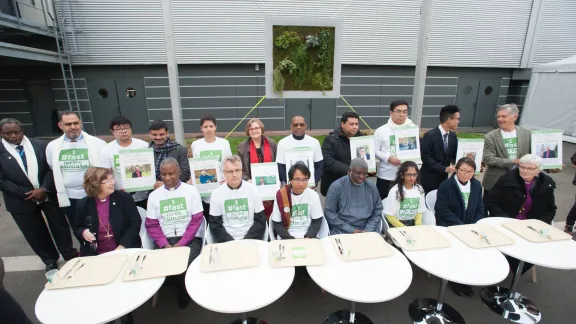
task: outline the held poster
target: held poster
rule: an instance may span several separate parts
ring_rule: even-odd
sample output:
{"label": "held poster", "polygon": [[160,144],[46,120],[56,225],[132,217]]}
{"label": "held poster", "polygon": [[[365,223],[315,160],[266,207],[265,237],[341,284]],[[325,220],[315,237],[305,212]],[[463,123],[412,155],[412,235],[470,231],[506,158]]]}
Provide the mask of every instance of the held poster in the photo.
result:
{"label": "held poster", "polygon": [[278,169],[276,161],[269,163],[257,163],[251,164],[251,168],[252,182],[256,187],[258,192],[262,198],[263,201],[270,200],[274,200],[277,192],[280,188],[280,183]]}
{"label": "held poster", "polygon": [[467,157],[475,161],[476,166],[475,173],[476,175],[480,174],[482,158],[483,157],[484,139],[458,139],[458,148],[457,152],[456,161],[451,161],[454,166],[458,160],[464,157]]}
{"label": "held poster", "polygon": [[368,165],[368,172],[376,172],[376,161],[374,140],[374,136],[363,136],[359,137],[354,137],[350,138],[350,142],[351,160],[356,158],[360,158],[366,161]]}
{"label": "held poster", "polygon": [[562,138],[563,130],[532,130],[531,141],[531,150],[532,154],[540,156],[543,160],[543,169],[562,169]]}
{"label": "held poster", "polygon": [[152,190],[156,181],[154,153],[152,148],[147,148],[143,149],[135,149],[119,150],[119,158],[120,172],[125,192],[135,192],[139,191]]}
{"label": "held poster", "polygon": [[295,148],[289,151],[285,151],[286,173],[286,179],[289,179],[288,172],[292,166],[297,163],[302,163],[306,165],[310,171],[311,175],[308,182],[308,187],[314,187],[315,183],[314,167],[314,163],[313,158],[314,154],[312,148],[303,147],[301,148]]}
{"label": "held poster", "polygon": [[192,183],[198,190],[202,198],[203,197],[209,197],[211,194],[219,185],[223,180],[220,170],[220,163],[216,154],[212,156],[193,158],[189,159],[191,174],[193,176]]}
{"label": "held poster", "polygon": [[412,161],[416,163],[421,163],[420,147],[419,138],[419,127],[415,126],[408,126],[406,127],[400,127],[395,130],[395,138],[396,154],[397,158],[403,162],[406,161]]}

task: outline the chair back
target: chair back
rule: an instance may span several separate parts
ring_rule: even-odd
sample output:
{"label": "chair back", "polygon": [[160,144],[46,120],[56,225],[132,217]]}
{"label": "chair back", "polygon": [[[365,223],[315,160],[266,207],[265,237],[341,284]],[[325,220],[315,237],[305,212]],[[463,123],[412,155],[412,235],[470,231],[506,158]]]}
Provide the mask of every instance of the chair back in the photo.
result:
{"label": "chair back", "polygon": [[317,235],[318,238],[321,239],[329,236],[330,235],[329,226],[327,221],[325,217],[322,217],[322,222],[321,227]]}
{"label": "chair back", "polygon": [[427,208],[423,214],[422,223],[424,225],[430,225],[434,226],[436,225],[436,221],[435,214],[429,210]]}
{"label": "chair back", "polygon": [[434,191],[430,191],[426,196],[425,199],[428,210],[434,215],[435,215],[435,211],[434,210],[437,197],[437,190],[432,190]]}
{"label": "chair back", "polygon": [[154,249],[154,244],[152,240],[149,236],[146,231],[145,224],[146,219],[147,211],[141,207],[137,207],[138,210],[142,221],[140,230],[139,234],[141,239],[143,249],[147,249],[151,250]]}

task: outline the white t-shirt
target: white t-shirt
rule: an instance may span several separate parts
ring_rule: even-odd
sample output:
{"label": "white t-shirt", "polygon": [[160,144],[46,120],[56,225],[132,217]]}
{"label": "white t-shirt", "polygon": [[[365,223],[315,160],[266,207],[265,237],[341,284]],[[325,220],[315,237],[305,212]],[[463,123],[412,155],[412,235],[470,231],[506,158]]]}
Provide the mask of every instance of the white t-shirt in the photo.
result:
{"label": "white t-shirt", "polygon": [[457,183],[461,193],[463,199],[465,204],[465,208],[466,210],[468,205],[470,194],[470,190],[471,184],[470,186],[470,181],[467,182],[466,185],[462,185],[455,177],[454,180]]}
{"label": "white t-shirt", "polygon": [[[127,147],[123,147],[118,144],[117,139],[105,145],[100,152],[100,158],[98,164],[99,167],[110,168],[114,171],[115,185],[115,189],[120,190],[125,189],[122,180],[120,172],[119,155],[119,150],[124,149],[139,149],[148,148],[148,143],[142,140],[133,137],[131,144]],[[133,198],[136,202],[144,200],[148,197],[148,191],[141,191],[132,193]]]}
{"label": "white t-shirt", "polygon": [[[192,154],[194,158],[201,157],[214,156],[218,156],[218,160],[221,162],[223,157],[231,156],[232,155],[229,142],[221,137],[216,137],[214,142],[210,143],[206,142],[205,138],[199,139],[191,143]],[[206,203],[210,203],[210,196],[201,198]],[[221,174],[222,180],[223,178],[223,174]],[[219,171],[222,172],[222,170]]]}
{"label": "white t-shirt", "polygon": [[389,123],[388,123],[381,126],[375,131],[374,138],[376,154],[377,158],[380,159],[377,170],[377,176],[378,178],[390,181],[394,180],[399,167],[388,162],[389,156],[396,156],[395,133],[393,129],[391,128]]}
{"label": "white t-shirt", "polygon": [[[302,148],[300,147],[311,148],[313,151],[313,162],[318,162],[323,160],[323,157],[320,144],[318,140],[313,137],[307,135],[306,134],[302,140],[296,140],[292,134],[284,138],[279,141],[277,147],[276,163],[286,164],[286,152],[294,149],[295,148]],[[311,165],[310,168],[314,168]]]}
{"label": "white t-shirt", "polygon": [[[159,187],[151,193],[148,198],[147,209],[147,218],[154,219],[158,219],[163,232],[166,237],[178,237],[184,234],[188,226],[193,215],[203,211],[199,192],[195,187],[182,182],[177,188],[170,190],[163,186]],[[200,227],[196,234],[197,238],[202,235],[203,231]]]}
{"label": "white t-shirt", "polygon": [[[47,145],[46,154],[47,162],[51,168],[53,168],[52,161],[53,154],[59,154],[60,168],[62,174],[62,178],[68,197],[72,199],[80,199],[86,196],[85,190],[82,186],[85,172],[90,166],[88,151],[86,144],[86,142],[83,138],[74,143],[64,139],[61,152],[54,152],[54,148],[58,139],[52,141]],[[95,143],[99,144],[95,147],[91,147],[91,149],[100,150],[107,143],[99,139]]]}
{"label": "white t-shirt", "polygon": [[402,221],[414,220],[417,213],[422,213],[426,210],[424,193],[421,187],[415,186],[411,189],[403,188],[404,192],[404,200],[402,201],[397,200],[398,185],[394,185],[390,190],[384,208],[384,213],[387,215],[393,216]]}
{"label": "white t-shirt", "polygon": [[223,225],[227,232],[236,240],[243,239],[246,235],[254,223],[254,214],[264,211],[261,195],[260,197],[255,186],[243,180],[239,189],[232,189],[227,185],[222,185],[212,192],[210,203],[210,215],[216,217],[222,217]]}
{"label": "white t-shirt", "polygon": [[506,132],[501,129],[501,134],[503,138],[504,146],[506,149],[510,160],[511,159],[518,159],[518,141],[516,129],[510,132]]}
{"label": "white t-shirt", "polygon": [[[291,212],[290,225],[288,229],[289,234],[296,238],[304,238],[304,236],[308,230],[312,219],[317,219],[323,217],[323,212],[319,196],[315,191],[307,187],[302,194],[298,195],[291,194],[292,209]],[[282,222],[282,216],[276,200],[275,200],[272,214],[271,215],[272,220],[276,222]]]}

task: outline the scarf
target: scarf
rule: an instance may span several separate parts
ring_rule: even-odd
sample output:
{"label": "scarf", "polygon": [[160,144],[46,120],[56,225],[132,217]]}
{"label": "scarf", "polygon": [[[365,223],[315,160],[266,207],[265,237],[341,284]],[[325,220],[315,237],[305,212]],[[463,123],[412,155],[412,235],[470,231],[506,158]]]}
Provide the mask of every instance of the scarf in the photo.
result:
{"label": "scarf", "polygon": [[283,187],[277,191],[276,196],[277,205],[281,215],[283,224],[287,230],[290,226],[291,210],[292,206],[291,197],[291,188],[289,184]]}
{"label": "scarf", "polygon": [[401,127],[410,126],[417,126],[408,118],[407,117],[404,123],[400,125],[393,122],[392,118],[389,118],[389,119],[387,123],[388,127],[392,130],[394,130]]}
{"label": "scarf", "polygon": [[26,156],[28,170],[27,172],[19,153],[11,144],[2,139],[2,142],[7,152],[11,154],[18,163],[22,170],[27,176],[34,189],[39,189],[38,170],[38,163],[35,152],[31,143],[29,139],[25,136],[24,136],[20,145],[22,145]]}
{"label": "scarf", "polygon": [[155,162],[155,170],[156,180],[160,179],[160,164],[167,156],[168,152],[174,150],[177,146],[181,145],[178,143],[173,141],[168,138],[166,142],[163,146],[159,147],[158,147],[152,142],[151,141],[148,146],[153,148],[155,154],[157,154],[157,158]]}
{"label": "scarf", "polygon": [[[66,207],[70,206],[70,202],[63,181],[59,158],[64,142],[65,135],[63,135],[55,140],[55,145],[52,157],[46,157],[52,159],[52,164],[54,180],[59,204],[60,207]],[[85,142],[88,153],[89,166],[95,166],[99,160],[99,154],[98,150],[92,150],[89,148],[98,146],[97,138],[82,131],[81,136]]]}
{"label": "scarf", "polygon": [[[261,148],[263,152],[264,158],[263,163],[273,162],[271,150],[270,145],[266,138],[262,136],[262,146]],[[258,154],[257,156],[256,148],[253,141],[251,139],[250,141],[250,163],[259,163]]]}

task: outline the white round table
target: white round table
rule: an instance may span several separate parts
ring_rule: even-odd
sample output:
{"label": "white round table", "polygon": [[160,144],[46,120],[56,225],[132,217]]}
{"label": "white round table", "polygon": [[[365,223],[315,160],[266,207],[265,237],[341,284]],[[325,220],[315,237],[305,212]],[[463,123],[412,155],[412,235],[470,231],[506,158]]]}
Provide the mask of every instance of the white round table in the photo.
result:
{"label": "white round table", "polygon": [[[409,262],[396,248],[389,246],[393,253],[390,257],[353,261],[343,261],[337,255],[329,237],[321,239],[324,247],[327,263],[321,266],[308,266],[307,270],[311,278],[324,290],[338,297],[351,301],[351,309],[336,312],[326,318],[340,318],[351,323],[371,323],[368,317],[355,311],[355,302],[372,303],[384,302],[396,298],[404,293],[410,286],[413,273]],[[370,284],[359,284],[354,278],[374,278],[378,280],[370,280]]]}
{"label": "white round table", "polygon": [[449,281],[467,285],[485,286],[501,282],[507,277],[509,270],[508,263],[502,254],[495,248],[472,249],[455,236],[450,233],[446,227],[435,226],[436,230],[446,239],[450,242],[451,246],[446,248],[416,251],[403,250],[407,258],[420,268],[442,279],[437,299],[424,298],[413,301],[409,308],[410,315],[414,323],[434,323],[434,318],[439,321],[435,323],[464,323],[463,317],[453,308],[443,302],[446,286]]}
{"label": "white round table", "polygon": [[504,318],[517,323],[525,323],[529,324],[538,323],[542,317],[541,313],[534,303],[516,291],[518,282],[522,274],[522,270],[526,262],[545,267],[557,269],[569,270],[576,269],[576,242],[571,240],[537,243],[533,243],[525,239],[501,225],[502,222],[511,221],[515,219],[500,217],[487,217],[478,222],[487,224],[492,226],[515,241],[513,245],[497,247],[501,252],[520,261],[517,268],[513,269],[514,275],[510,288],[505,288],[497,286],[488,287],[482,290],[481,297],[485,304],[495,312]]}
{"label": "white round table", "polygon": [[243,314],[242,320],[234,322],[245,323],[257,322],[257,319],[246,317],[246,313],[265,307],[280,298],[290,287],[293,281],[295,273],[294,267],[273,268],[269,265],[268,254],[268,243],[260,240],[238,240],[223,244],[242,244],[248,241],[258,243],[261,263],[258,267],[212,272],[202,272],[200,269],[201,257],[196,258],[189,267],[185,280],[187,290],[192,299],[201,306],[214,312]]}
{"label": "white round table", "polygon": [[[44,289],[37,299],[35,306],[35,313],[40,322],[47,324],[75,324],[79,323],[94,324],[107,323],[130,313],[151,298],[161,287],[166,277],[162,277],[128,282],[123,282],[120,275],[114,281],[106,285],[50,290]],[[125,249],[107,253],[102,255],[121,254],[126,254],[130,255],[141,251],[144,249]],[[98,311],[87,311],[86,305],[91,305],[91,309],[95,309]],[[128,261],[121,273],[129,267]]]}

